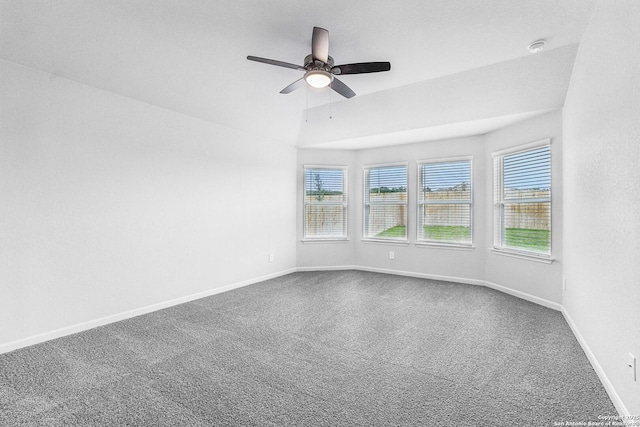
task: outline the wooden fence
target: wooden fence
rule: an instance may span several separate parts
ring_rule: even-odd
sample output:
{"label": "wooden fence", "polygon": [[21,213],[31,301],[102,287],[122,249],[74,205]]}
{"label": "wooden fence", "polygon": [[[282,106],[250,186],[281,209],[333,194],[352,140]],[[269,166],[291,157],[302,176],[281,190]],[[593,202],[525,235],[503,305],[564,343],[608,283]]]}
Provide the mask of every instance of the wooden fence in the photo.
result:
{"label": "wooden fence", "polygon": [[[368,235],[374,235],[395,226],[406,226],[407,210],[407,192],[402,192],[371,194],[368,221],[366,225]],[[325,195],[320,204],[307,204],[305,210],[305,224],[307,236],[341,236],[346,226],[343,222],[345,215],[342,204],[332,204],[343,202],[343,195]],[[506,204],[504,215],[506,228],[518,228],[540,230],[549,230],[551,221],[550,202],[533,202],[524,204]],[[426,219],[430,225],[470,227],[469,204],[423,204],[422,217]],[[437,191],[425,192],[426,201],[461,200],[469,199],[470,193],[468,189]],[[509,192],[505,195],[509,201],[520,198],[543,198],[549,196],[549,190],[518,190]],[[305,202],[317,202],[316,195],[305,196]],[[384,202],[376,205],[375,202]]]}

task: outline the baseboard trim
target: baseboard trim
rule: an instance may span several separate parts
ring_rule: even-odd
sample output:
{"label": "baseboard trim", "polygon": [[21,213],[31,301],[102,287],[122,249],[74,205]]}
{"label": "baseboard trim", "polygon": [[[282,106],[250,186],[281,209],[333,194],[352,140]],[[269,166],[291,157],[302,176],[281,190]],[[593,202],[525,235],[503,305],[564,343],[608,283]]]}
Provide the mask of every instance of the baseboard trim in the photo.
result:
{"label": "baseboard trim", "polygon": [[87,330],[173,306],[235,289],[296,272],[354,270],[396,275],[459,283],[485,286],[546,307],[561,311],[563,306],[547,300],[493,283],[481,280],[459,277],[438,275],[407,271],[355,265],[335,265],[331,266],[317,266],[293,268],[261,276],[186,296],[108,316],[69,326],[6,343],[0,345],[0,355],[14,350]]}
{"label": "baseboard trim", "polygon": [[0,354],[7,353],[18,349],[87,330],[112,323],[152,312],[187,302],[221,293],[296,272],[298,269],[293,268],[281,271],[226,285],[201,292],[146,306],[139,308],[73,325],[2,344],[0,344]]}
{"label": "baseboard trim", "polygon": [[523,292],[516,290],[488,281],[484,281],[484,286],[518,298],[523,299],[536,304],[558,311],[562,311],[562,305],[558,303]]}
{"label": "baseboard trim", "polygon": [[503,293],[511,295],[545,307],[561,312],[588,359],[620,416],[625,420],[629,420],[631,415],[624,404],[593,353],[571,317],[562,304],[557,303],[529,294],[506,287],[489,281],[472,279],[449,276],[443,276],[413,272],[379,268],[347,265],[347,266],[298,267],[298,271],[356,270],[421,278],[485,286]]}
{"label": "baseboard trim", "polygon": [[113,315],[108,316],[2,344],[0,344],[0,354],[6,353],[22,348],[123,320],[191,301],[225,292],[296,272],[354,270],[419,278],[484,286],[561,312],[582,348],[621,417],[627,417],[631,415],[624,404],[568,312],[562,305],[530,294],[508,288],[489,281],[458,277],[437,275],[407,271],[352,265],[341,265],[339,266],[323,266],[301,267],[292,268],[215,288],[201,292]]}
{"label": "baseboard trim", "polygon": [[563,306],[561,311],[573,333],[586,355],[594,370],[598,376],[606,391],[619,414],[623,419],[630,420],[631,415],[602,368],[597,359],[571,317],[567,310]]}
{"label": "baseboard trim", "polygon": [[527,293],[516,290],[488,281],[461,277],[438,275],[400,270],[388,269],[374,267],[350,265],[344,265],[340,266],[298,267],[297,271],[325,271],[354,270],[396,275],[459,283],[482,286],[485,286],[503,293],[558,311],[562,311],[562,305]]}
{"label": "baseboard trim", "polygon": [[477,285],[484,285],[484,281],[474,279],[459,277],[438,275],[423,273],[400,270],[386,269],[374,267],[361,266],[357,266],[353,268],[360,271],[374,272],[379,273],[396,275],[410,277],[429,279],[434,280]]}
{"label": "baseboard trim", "polygon": [[354,265],[342,265],[338,266],[317,266],[301,267],[297,267],[296,271],[299,272],[328,271],[335,271],[354,270],[358,270],[358,267]]}

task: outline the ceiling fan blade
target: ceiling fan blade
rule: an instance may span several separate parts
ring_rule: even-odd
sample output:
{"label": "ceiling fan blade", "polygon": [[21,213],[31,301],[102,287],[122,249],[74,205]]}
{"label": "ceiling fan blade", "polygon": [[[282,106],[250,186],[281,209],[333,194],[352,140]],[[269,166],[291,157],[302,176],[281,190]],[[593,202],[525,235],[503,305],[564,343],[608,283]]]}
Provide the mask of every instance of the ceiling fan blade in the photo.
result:
{"label": "ceiling fan blade", "polygon": [[282,67],[305,71],[304,67],[294,64],[281,61],[264,58],[252,56],[247,56],[248,61],[249,60],[263,63]]}
{"label": "ceiling fan blade", "polygon": [[331,68],[331,72],[336,75],[355,74],[369,73],[389,71],[391,67],[389,62],[368,62],[364,63],[355,63],[351,64],[337,65]]}
{"label": "ceiling fan blade", "polygon": [[338,79],[334,77],[333,80],[330,85],[332,89],[338,93],[346,98],[351,98],[356,95],[348,86]]}
{"label": "ceiling fan blade", "polygon": [[329,51],[329,35],[328,30],[318,27],[314,27],[312,37],[312,58],[315,60],[319,60],[326,64],[328,63]]}
{"label": "ceiling fan blade", "polygon": [[280,91],[281,94],[287,94],[301,87],[306,83],[304,79],[305,78],[300,78]]}

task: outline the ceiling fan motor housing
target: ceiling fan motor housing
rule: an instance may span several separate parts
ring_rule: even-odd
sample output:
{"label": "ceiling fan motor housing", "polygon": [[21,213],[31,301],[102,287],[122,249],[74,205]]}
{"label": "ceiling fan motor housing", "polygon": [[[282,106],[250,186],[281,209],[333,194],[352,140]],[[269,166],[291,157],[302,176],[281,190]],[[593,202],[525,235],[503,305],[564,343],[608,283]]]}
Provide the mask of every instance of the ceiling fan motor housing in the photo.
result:
{"label": "ceiling fan motor housing", "polygon": [[304,68],[310,71],[313,70],[320,70],[330,72],[334,64],[334,59],[330,56],[328,56],[328,61],[326,64],[318,59],[314,61],[311,54],[305,57],[304,62]]}

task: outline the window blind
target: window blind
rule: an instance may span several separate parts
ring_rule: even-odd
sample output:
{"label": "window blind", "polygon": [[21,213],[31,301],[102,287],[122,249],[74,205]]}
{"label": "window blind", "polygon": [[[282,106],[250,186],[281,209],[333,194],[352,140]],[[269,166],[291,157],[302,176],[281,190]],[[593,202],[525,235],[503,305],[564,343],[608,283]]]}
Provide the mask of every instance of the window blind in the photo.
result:
{"label": "window blind", "polygon": [[454,161],[418,163],[419,185],[418,210],[418,241],[441,243],[472,244],[472,196],[471,173],[471,160],[452,160]]}
{"label": "window blind", "polygon": [[303,236],[307,239],[331,239],[347,237],[347,173],[346,168],[310,167],[304,167],[304,225]]}
{"label": "window blind", "polygon": [[407,165],[390,165],[375,167],[365,167],[364,188],[364,238],[400,240],[407,240]]}
{"label": "window blind", "polygon": [[551,152],[549,144],[539,147],[500,156],[494,158],[494,199],[495,229],[494,245],[499,248],[550,254],[551,250]]}

